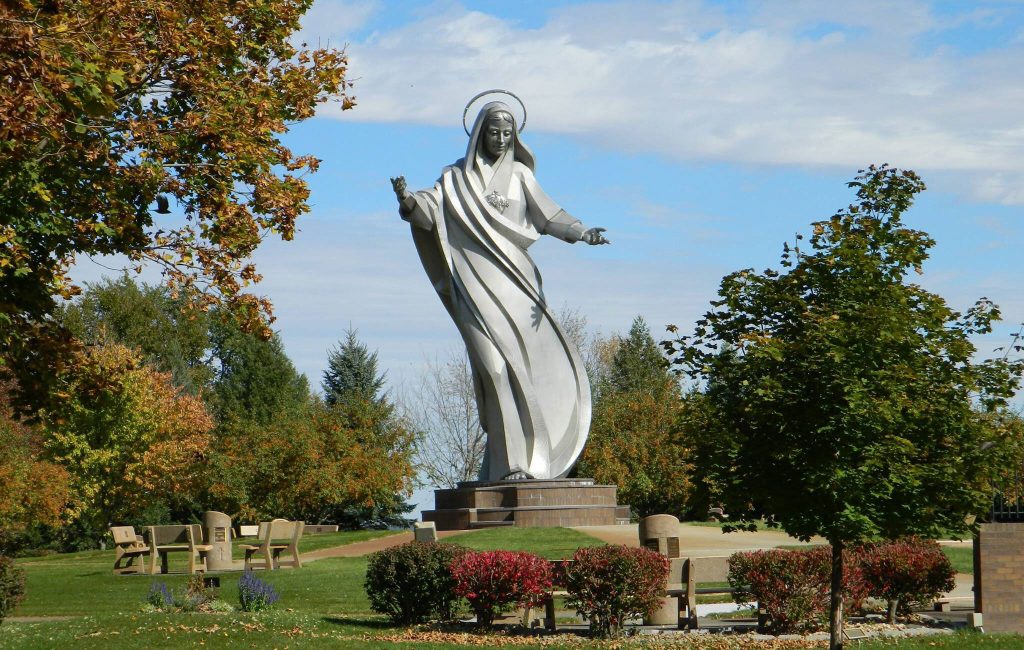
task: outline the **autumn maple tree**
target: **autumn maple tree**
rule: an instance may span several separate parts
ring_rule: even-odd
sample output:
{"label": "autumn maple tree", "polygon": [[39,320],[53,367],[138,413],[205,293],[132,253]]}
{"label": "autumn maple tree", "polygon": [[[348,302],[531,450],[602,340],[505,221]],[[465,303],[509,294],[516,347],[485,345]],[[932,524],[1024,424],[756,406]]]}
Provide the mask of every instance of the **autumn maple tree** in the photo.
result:
{"label": "autumn maple tree", "polygon": [[85,536],[99,539],[111,525],[137,517],[148,507],[160,503],[171,512],[186,511],[203,485],[211,430],[214,424],[202,401],[173,385],[170,373],[157,372],[143,363],[139,354],[116,343],[86,347],[80,358],[59,377],[55,390],[61,401],[42,411],[42,457],[62,468],[70,477],[71,503],[65,515]]}
{"label": "autumn maple tree", "polygon": [[42,458],[43,437],[39,427],[31,426],[15,418],[9,402],[10,382],[0,382],[0,555],[15,542],[17,537],[38,526],[58,527],[64,522],[64,513],[70,499],[70,476],[62,466]]}
{"label": "autumn maple tree", "polygon": [[689,443],[686,426],[692,399],[682,396],[677,379],[670,373],[644,319],[636,317],[627,336],[615,341],[615,350],[594,404],[593,419],[589,438],[576,469],[577,475],[593,477],[599,482],[617,485],[619,498],[641,516],[662,513],[681,515],[687,507],[691,489],[691,471]]}
{"label": "autumn maple tree", "polygon": [[[73,341],[51,316],[58,300],[78,293],[67,272],[78,256],[121,254],[131,266],[158,264],[172,290],[204,307],[225,306],[250,330],[269,334],[270,304],[244,289],[261,278],[248,259],[262,239],[272,234],[291,240],[298,216],[307,210],[308,189],[302,175],[317,170],[317,159],[293,153],[279,141],[289,124],[312,116],[318,103],[335,98],[346,109],[352,107],[344,51],[298,47],[290,40],[313,0],[2,0],[0,8],[0,360],[17,379],[23,397],[37,404],[47,395]],[[167,217],[153,215],[165,200],[175,209]]]}

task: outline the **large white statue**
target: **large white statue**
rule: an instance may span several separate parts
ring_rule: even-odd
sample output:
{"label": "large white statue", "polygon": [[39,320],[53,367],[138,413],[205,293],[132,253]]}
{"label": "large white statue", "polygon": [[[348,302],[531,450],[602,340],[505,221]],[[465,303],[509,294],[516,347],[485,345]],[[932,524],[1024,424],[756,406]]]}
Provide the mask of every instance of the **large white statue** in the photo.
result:
{"label": "large white statue", "polygon": [[550,199],[534,178],[534,154],[519,140],[513,111],[502,101],[484,104],[472,128],[465,157],[446,167],[433,188],[409,194],[403,177],[392,178],[402,217],[411,223],[414,240],[426,273],[465,341],[471,363],[481,424],[487,435],[487,448],[480,475],[481,480],[562,478],[571,470],[585,443],[591,420],[591,390],[579,353],[561,330],[545,299],[540,274],[526,250],[544,233],[571,243],[606,244],[602,228],[587,229]]}

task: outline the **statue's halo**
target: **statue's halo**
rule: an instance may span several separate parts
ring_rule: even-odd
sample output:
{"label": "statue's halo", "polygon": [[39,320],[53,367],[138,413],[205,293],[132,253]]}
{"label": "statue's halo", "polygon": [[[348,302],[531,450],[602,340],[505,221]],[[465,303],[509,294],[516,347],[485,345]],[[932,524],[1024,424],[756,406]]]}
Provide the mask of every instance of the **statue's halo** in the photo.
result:
{"label": "statue's halo", "polygon": [[518,102],[522,109],[522,117],[518,131],[520,134],[525,127],[527,115],[525,106],[521,99],[516,95],[509,91],[501,89],[490,89],[477,94],[468,102],[464,110],[463,119],[464,130],[469,137],[470,131],[466,122],[466,118],[469,111],[475,102],[483,97],[492,94],[504,94],[512,97]]}

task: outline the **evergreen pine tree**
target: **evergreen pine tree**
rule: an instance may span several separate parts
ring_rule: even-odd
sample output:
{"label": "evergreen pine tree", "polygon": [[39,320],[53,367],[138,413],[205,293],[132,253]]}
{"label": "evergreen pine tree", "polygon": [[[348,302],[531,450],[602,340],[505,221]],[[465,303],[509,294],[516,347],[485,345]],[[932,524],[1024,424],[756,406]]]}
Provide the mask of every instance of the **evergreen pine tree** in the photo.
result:
{"label": "evergreen pine tree", "polygon": [[352,396],[378,403],[385,402],[385,396],[382,392],[385,380],[385,373],[378,374],[378,352],[370,352],[366,346],[357,339],[357,331],[349,327],[344,340],[337,348],[332,348],[329,352],[327,369],[323,373],[322,386],[326,402],[332,406],[344,399]]}
{"label": "evergreen pine tree", "polygon": [[627,392],[642,391],[660,397],[674,382],[667,368],[667,363],[654,340],[644,319],[638,315],[634,320],[627,337],[620,340],[608,374],[608,387],[611,392]]}
{"label": "evergreen pine tree", "polygon": [[[389,450],[393,445],[387,442],[404,429],[400,419],[394,415],[394,407],[384,391],[385,373],[378,371],[378,355],[357,339],[357,331],[350,327],[337,347],[329,350],[328,367],[324,372],[321,385],[324,392],[324,400],[335,418],[349,421],[349,426],[356,428],[358,423],[370,424],[371,438],[368,442]],[[371,528],[406,527],[411,522],[404,515],[412,511],[414,507],[407,503],[400,492],[376,494],[369,503],[352,504],[332,513],[331,519],[343,527],[352,529]]]}

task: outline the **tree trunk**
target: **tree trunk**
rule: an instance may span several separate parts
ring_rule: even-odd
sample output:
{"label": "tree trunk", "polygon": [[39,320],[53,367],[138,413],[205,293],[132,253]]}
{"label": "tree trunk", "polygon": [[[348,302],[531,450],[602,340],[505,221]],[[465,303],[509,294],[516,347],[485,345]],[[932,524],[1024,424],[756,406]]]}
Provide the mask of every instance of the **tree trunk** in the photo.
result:
{"label": "tree trunk", "polygon": [[830,617],[830,637],[829,650],[843,650],[843,595],[842,591],[843,583],[843,543],[837,540],[831,542],[832,553],[831,572]]}
{"label": "tree trunk", "polygon": [[896,617],[898,604],[899,600],[894,598],[889,600],[888,604],[887,617],[887,622],[891,624],[896,622]]}

